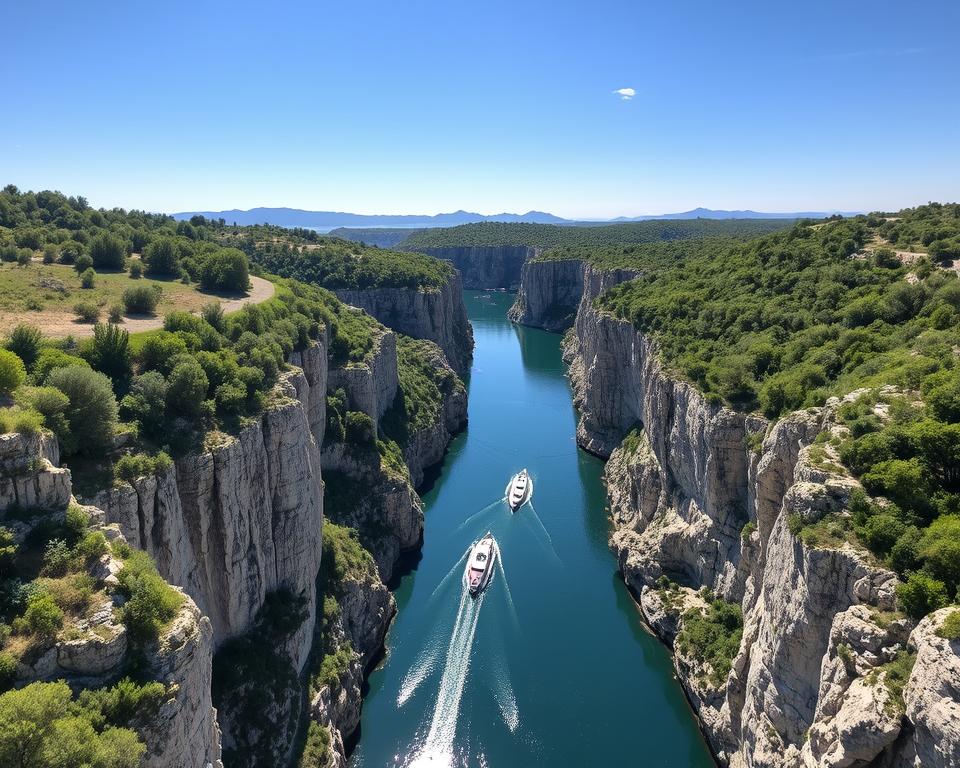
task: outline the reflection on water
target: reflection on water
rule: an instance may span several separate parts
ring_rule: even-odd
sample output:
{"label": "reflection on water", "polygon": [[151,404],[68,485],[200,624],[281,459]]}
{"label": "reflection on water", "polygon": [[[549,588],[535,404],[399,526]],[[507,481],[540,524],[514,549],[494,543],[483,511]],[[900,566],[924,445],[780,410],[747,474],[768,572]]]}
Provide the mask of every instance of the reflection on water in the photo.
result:
{"label": "reflection on water", "polygon": [[[505,319],[512,295],[466,293],[477,345],[469,385],[469,430],[454,440],[435,484],[425,496],[426,518],[423,558],[396,590],[399,612],[389,637],[387,658],[371,676],[362,716],[362,737],[350,764],[356,768],[392,766],[488,766],[492,768],[638,765],[706,768],[713,765],[678,685],[665,650],[642,629],[634,603],[615,572],[616,562],[607,547],[607,524],[601,462],[575,448],[575,416],[559,350],[560,336],[512,325]],[[499,541],[501,568],[479,600],[466,599],[461,578],[466,548],[489,529]],[[523,466],[530,470],[536,487],[533,501],[512,514],[502,497],[504,485]]]}

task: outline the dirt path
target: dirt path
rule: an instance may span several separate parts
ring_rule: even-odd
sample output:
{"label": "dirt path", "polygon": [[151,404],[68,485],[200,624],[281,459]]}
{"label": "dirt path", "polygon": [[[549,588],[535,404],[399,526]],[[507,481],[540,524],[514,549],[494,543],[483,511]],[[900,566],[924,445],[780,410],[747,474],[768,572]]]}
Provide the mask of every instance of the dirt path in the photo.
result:
{"label": "dirt path", "polygon": [[[93,324],[78,323],[73,313],[39,313],[35,315],[26,313],[18,318],[9,318],[11,322],[1,324],[13,326],[18,322],[28,322],[37,326],[47,337],[63,337],[71,335],[78,338],[93,336]],[[251,290],[244,296],[220,301],[225,314],[237,311],[247,304],[259,304],[271,298],[275,292],[275,284],[263,278],[251,276]],[[132,333],[154,330],[163,327],[163,316],[141,316],[139,317],[124,317],[119,327]],[[217,300],[216,296],[210,295],[210,301]]]}

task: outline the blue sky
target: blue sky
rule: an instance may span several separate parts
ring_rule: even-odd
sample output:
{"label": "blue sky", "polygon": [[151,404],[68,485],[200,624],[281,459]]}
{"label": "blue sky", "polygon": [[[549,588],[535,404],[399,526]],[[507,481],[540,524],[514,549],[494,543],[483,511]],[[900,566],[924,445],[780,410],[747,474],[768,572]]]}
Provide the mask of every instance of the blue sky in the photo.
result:
{"label": "blue sky", "polygon": [[[486,213],[538,209],[572,217],[599,217],[684,210],[697,206],[767,210],[892,209],[932,200],[960,200],[960,2],[833,1],[829,2],[612,1],[575,2],[354,1],[350,2],[192,3],[7,2],[0,9],[0,29],[4,29],[4,95],[0,101],[0,182],[86,195],[93,204],[166,211],[281,206],[373,213],[432,213],[462,208]],[[634,88],[633,99],[614,92]]]}

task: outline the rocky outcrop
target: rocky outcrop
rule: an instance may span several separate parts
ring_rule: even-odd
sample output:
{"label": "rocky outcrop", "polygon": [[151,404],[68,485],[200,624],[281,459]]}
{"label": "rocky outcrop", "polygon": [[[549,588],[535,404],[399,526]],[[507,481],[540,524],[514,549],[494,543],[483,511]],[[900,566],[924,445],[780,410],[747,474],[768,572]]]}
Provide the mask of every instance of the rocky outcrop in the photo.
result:
{"label": "rocky outcrop", "polygon": [[0,514],[14,508],[20,512],[63,510],[68,503],[71,495],[71,475],[68,469],[58,467],[59,461],[59,447],[56,439],[48,433],[41,431],[31,434],[9,433],[0,435]]}
{"label": "rocky outcrop", "polygon": [[[133,642],[117,611],[125,599],[116,589],[123,564],[110,550],[89,565],[91,592],[88,609],[80,616],[70,617],[54,639],[35,644],[20,658],[14,675],[18,686],[39,680],[66,680],[75,689],[104,687],[129,674],[135,662],[139,679],[161,682],[167,692],[147,726],[137,728],[148,749],[141,764],[149,768],[221,768],[220,732],[211,699],[212,628],[209,619],[203,616],[193,600],[181,591],[182,602],[176,614],[152,640]],[[64,521],[67,506],[73,502],[70,470],[54,466],[59,460],[56,439],[43,432],[32,435],[0,434],[0,488],[15,490],[0,499],[0,524],[12,530],[16,543],[21,544],[36,524]],[[100,531],[113,545],[124,540],[118,526],[107,524],[105,512],[94,507],[84,508],[93,529]]]}
{"label": "rocky outcrop", "polygon": [[[216,645],[249,630],[268,593],[283,587],[315,604],[315,581],[320,562],[320,533],[322,518],[322,491],[319,454],[310,425],[322,424],[306,374],[299,368],[283,374],[272,403],[262,417],[233,436],[210,437],[204,451],[183,457],[157,476],[144,477],[98,494],[91,502],[105,510],[109,522],[115,522],[132,545],[150,552],[166,580],[185,588],[211,622]],[[302,669],[310,648],[315,612],[312,608],[302,628],[290,638],[290,653],[296,667]],[[321,346],[310,357],[313,364],[323,359]]]}
{"label": "rocky outcrop", "polygon": [[909,743],[902,747],[899,765],[922,766],[942,766],[953,768],[960,766],[960,640],[943,637],[937,634],[946,618],[957,608],[947,608],[933,613],[921,621],[910,637],[909,645],[917,654],[912,673],[903,693],[907,718],[912,727]]}
{"label": "rocky outcrop", "polygon": [[520,287],[514,304],[508,314],[510,319],[518,323],[542,328],[551,331],[562,331],[572,326],[583,292],[584,263],[579,260],[527,260],[522,267]]}
{"label": "rocky outcrop", "polygon": [[[780,419],[776,424],[709,402],[697,389],[664,367],[653,340],[593,305],[597,295],[630,275],[600,274],[588,265],[574,329],[564,342],[580,418],[577,437],[582,447],[609,459],[605,472],[613,528],[610,539],[621,571],[654,631],[670,645],[682,630],[684,616],[702,586],[743,609],[742,641],[723,682],[707,682],[701,662],[689,652],[674,648],[676,669],[710,744],[722,765],[756,768],[890,765],[958,765],[956,710],[960,689],[950,670],[958,653],[951,643],[935,635],[936,617],[929,617],[910,636],[911,622],[894,612],[896,576],[844,537],[849,492],[857,483],[837,467],[829,445],[814,442],[819,433],[841,430],[834,416],[839,400]],[[916,648],[918,660],[901,702],[892,681],[911,651]],[[682,584],[673,593],[655,587],[666,578]]]}
{"label": "rocky outcrop", "polygon": [[352,651],[351,659],[333,684],[324,684],[313,695],[310,704],[310,718],[326,728],[330,734],[332,766],[346,766],[347,760],[345,743],[356,730],[360,721],[361,690],[366,672],[382,647],[386,631],[396,611],[396,604],[392,594],[386,589],[374,569],[362,575],[352,575],[339,583],[336,589],[339,613],[330,631],[332,644],[342,648],[348,644]]}
{"label": "rocky outcrop", "polygon": [[536,255],[537,249],[525,246],[466,246],[464,247],[439,247],[417,248],[418,251],[443,260],[450,261],[462,276],[463,287],[467,289],[490,289],[499,288],[516,291],[520,284],[522,266],[527,259]]}
{"label": "rocky outcrop", "polygon": [[363,362],[352,362],[331,369],[328,374],[327,385],[328,393],[342,388],[346,392],[350,410],[365,412],[375,423],[379,422],[394,402],[398,386],[397,347],[396,334],[384,328],[378,328],[373,342],[373,347]]}
{"label": "rocky outcrop", "polygon": [[334,292],[344,302],[362,309],[386,326],[397,332],[414,338],[430,340],[442,349],[452,367],[462,376],[469,370],[473,347],[472,329],[467,319],[459,273],[453,271],[445,284],[440,289],[380,288],[357,290],[338,289]]}

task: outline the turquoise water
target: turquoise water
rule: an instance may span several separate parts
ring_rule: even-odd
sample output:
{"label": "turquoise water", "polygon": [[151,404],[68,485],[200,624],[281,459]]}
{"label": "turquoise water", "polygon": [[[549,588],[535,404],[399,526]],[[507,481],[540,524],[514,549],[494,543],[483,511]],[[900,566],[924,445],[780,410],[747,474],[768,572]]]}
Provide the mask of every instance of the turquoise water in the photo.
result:
{"label": "turquoise water", "polygon": [[[422,559],[395,592],[400,612],[388,638],[389,655],[370,677],[359,741],[350,764],[355,768],[398,766],[487,766],[491,768],[581,766],[671,766],[687,768],[714,766],[662,646],[642,629],[635,604],[615,572],[616,561],[608,549],[601,461],[575,448],[575,415],[560,353],[560,335],[512,325],[505,318],[512,294],[468,292],[465,297],[477,344],[469,385],[469,429],[454,440],[440,474],[425,497],[426,519]],[[467,547],[489,529],[498,538],[503,566],[479,600],[463,596],[462,574]],[[512,515],[502,498],[509,477],[526,465],[535,481],[532,503]]]}

